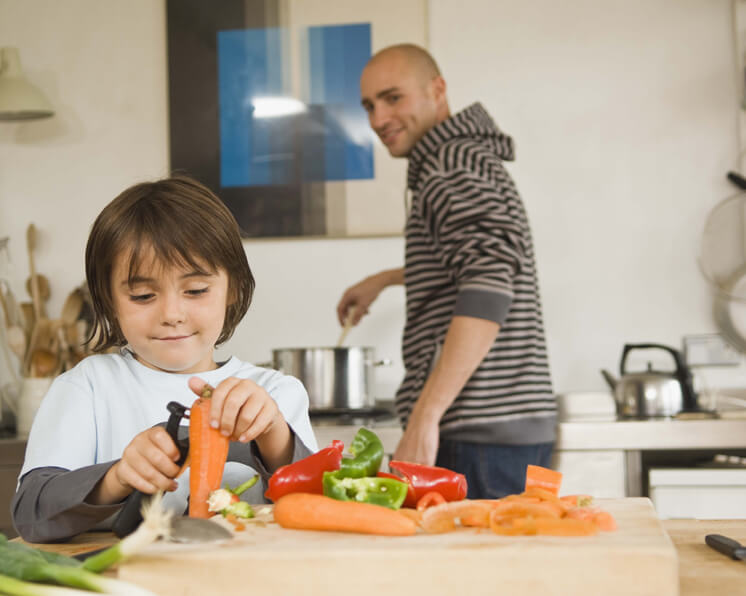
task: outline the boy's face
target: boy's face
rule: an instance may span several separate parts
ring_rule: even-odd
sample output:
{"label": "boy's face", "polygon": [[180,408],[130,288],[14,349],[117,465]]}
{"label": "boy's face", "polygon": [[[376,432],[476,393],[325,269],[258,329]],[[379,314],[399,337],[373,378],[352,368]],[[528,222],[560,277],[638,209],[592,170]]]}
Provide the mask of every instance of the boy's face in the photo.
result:
{"label": "boy's face", "polygon": [[177,373],[192,374],[217,368],[213,358],[214,346],[223,328],[228,296],[228,277],[223,269],[213,274],[162,265],[146,255],[131,286],[128,281],[128,259],[122,254],[115,261],[112,276],[112,293],[115,312],[120,329],[139,362],[153,369]]}

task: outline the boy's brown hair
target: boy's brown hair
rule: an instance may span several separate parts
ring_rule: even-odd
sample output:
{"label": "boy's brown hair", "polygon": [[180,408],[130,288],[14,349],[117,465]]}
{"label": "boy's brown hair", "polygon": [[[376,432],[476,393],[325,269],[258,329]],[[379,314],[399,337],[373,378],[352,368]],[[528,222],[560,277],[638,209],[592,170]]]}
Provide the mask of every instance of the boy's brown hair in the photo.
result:
{"label": "boy's brown hair", "polygon": [[[129,254],[129,280],[134,278],[146,255],[153,254],[156,262],[169,266],[188,266],[205,273],[213,273],[222,268],[228,276],[228,302],[224,325],[216,345],[228,340],[249,308],[255,284],[241,240],[237,222],[226,206],[206,187],[192,178],[180,175],[156,181],[137,184],[125,190],[105,207],[95,220],[87,242],[85,258],[86,276],[94,311],[94,321],[89,339],[95,352],[123,346],[128,342],[119,327],[114,309],[111,278],[116,257]],[[203,272],[206,264],[212,271]]]}

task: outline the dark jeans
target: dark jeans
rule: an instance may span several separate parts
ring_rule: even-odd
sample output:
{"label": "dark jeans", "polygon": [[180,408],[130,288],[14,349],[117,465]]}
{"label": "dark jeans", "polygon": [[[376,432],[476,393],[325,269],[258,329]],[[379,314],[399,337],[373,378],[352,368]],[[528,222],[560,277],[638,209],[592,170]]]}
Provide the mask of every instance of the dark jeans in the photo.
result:
{"label": "dark jeans", "polygon": [[545,467],[549,466],[554,443],[546,443],[523,445],[507,445],[481,444],[441,439],[437,458],[436,465],[456,471],[466,476],[468,487],[467,497],[471,499],[494,499],[523,492],[525,485],[526,465],[531,464]]}

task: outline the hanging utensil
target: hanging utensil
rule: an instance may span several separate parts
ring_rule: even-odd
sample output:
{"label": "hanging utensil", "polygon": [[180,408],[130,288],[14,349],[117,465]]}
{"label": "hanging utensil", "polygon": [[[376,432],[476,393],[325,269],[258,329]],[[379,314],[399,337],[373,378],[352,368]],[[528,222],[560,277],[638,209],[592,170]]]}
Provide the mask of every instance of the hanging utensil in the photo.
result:
{"label": "hanging utensil", "polygon": [[34,255],[34,251],[36,247],[36,229],[33,223],[28,226],[26,235],[30,274],[32,303],[34,308],[35,321],[39,321],[42,317],[41,308],[41,301],[39,285],[39,281],[36,274]]}
{"label": "hanging utensil", "polygon": [[36,278],[39,295],[40,312],[42,316],[46,316],[46,306],[45,306],[49,299],[51,294],[51,289],[49,280],[44,274],[36,273],[33,279],[32,277],[27,278],[26,283],[26,290],[33,300],[33,291],[32,282],[35,277]]}

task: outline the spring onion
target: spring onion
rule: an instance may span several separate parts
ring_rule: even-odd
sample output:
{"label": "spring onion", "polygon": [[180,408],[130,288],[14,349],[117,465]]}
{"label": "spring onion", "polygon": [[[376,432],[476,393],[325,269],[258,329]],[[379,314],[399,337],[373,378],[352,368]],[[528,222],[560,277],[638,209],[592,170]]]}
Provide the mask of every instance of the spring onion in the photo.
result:
{"label": "spring onion", "polygon": [[[152,592],[124,581],[98,575],[99,572],[131,556],[159,538],[170,534],[172,513],[162,508],[162,493],[156,493],[143,507],[143,521],[136,531],[108,549],[87,559],[83,564],[73,558],[40,550],[21,543],[10,542],[0,533],[0,593],[24,596],[79,593],[79,590],[84,590],[116,595],[154,596]],[[70,590],[47,584],[57,584],[78,590]]]}
{"label": "spring onion", "polygon": [[85,560],[82,567],[86,570],[97,573],[125,560],[138,552],[161,537],[168,538],[171,530],[171,517],[173,512],[162,507],[162,499],[163,493],[159,491],[143,503],[142,512],[143,521],[136,530],[111,547]]}
{"label": "spring onion", "polygon": [[9,576],[0,574],[0,594],[7,594],[11,596],[72,596],[77,595],[90,594],[90,592],[76,589],[22,581]]}

